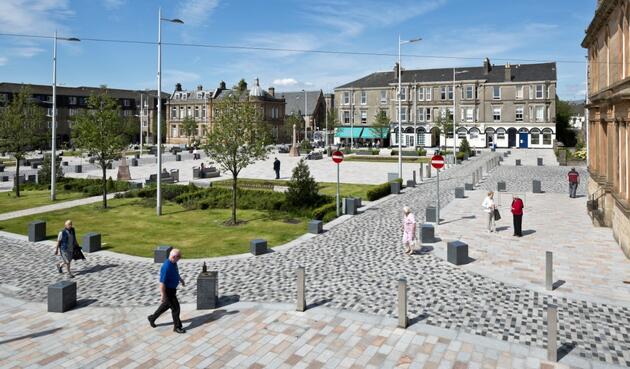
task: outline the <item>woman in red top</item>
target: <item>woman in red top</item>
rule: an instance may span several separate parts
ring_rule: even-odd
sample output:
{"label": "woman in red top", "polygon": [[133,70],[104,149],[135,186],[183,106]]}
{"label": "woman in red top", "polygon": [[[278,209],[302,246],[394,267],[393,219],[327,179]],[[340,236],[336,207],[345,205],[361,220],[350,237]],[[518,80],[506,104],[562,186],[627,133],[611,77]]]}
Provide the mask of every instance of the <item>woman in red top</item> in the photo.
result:
{"label": "woman in red top", "polygon": [[513,215],[514,232],[514,236],[522,237],[522,221],[524,204],[522,200],[518,196],[514,196],[511,207],[511,211]]}

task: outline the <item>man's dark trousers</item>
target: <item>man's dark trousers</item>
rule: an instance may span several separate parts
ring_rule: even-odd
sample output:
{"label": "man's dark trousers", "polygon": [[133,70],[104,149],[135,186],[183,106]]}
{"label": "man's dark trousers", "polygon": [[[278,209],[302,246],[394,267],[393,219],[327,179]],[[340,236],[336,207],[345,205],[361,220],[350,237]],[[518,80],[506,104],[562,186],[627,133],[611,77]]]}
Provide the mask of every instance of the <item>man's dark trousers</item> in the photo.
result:
{"label": "man's dark trousers", "polygon": [[276,179],[280,179],[280,169],[275,169],[276,175]]}
{"label": "man's dark trousers", "polygon": [[576,198],[576,192],[578,185],[578,183],[576,182],[570,182],[570,197],[572,198]]}
{"label": "man's dark trousers", "polygon": [[522,214],[520,215],[513,215],[514,233],[514,234],[518,236],[522,236],[522,219],[523,215]]}
{"label": "man's dark trousers", "polygon": [[156,320],[159,316],[170,308],[172,313],[172,317],[174,324],[174,328],[182,328],[182,324],[179,316],[180,314],[180,306],[176,294],[177,289],[166,288],[166,301],[162,302],[161,304],[155,312],[151,317],[152,320]]}

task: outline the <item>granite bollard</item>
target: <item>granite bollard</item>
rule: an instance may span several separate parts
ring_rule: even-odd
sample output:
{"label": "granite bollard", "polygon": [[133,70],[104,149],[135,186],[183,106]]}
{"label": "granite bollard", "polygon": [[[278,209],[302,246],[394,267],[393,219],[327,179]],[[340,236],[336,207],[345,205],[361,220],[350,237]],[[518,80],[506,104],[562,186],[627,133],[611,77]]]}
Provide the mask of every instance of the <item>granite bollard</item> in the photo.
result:
{"label": "granite bollard", "polygon": [[261,255],[267,253],[268,250],[267,245],[267,241],[263,239],[255,239],[250,241],[250,253],[256,256]]}
{"label": "granite bollard", "polygon": [[101,233],[89,232],[84,235],[82,239],[82,250],[88,253],[95,252],[101,250]]}
{"label": "granite bollard", "polygon": [[197,310],[210,309],[216,308],[218,304],[218,271],[208,271],[205,261],[202,270],[197,279]]}
{"label": "granite bollard", "polygon": [[173,248],[172,246],[166,245],[158,245],[154,250],[154,263],[162,263],[167,259],[168,259],[170,253]]}
{"label": "granite bollard", "polygon": [[311,220],[308,224],[308,233],[315,234],[321,234],[323,231],[323,222],[320,220]]}
{"label": "granite bollard", "polygon": [[515,166],[521,166],[521,159],[515,159]]}
{"label": "granite bollard", "polygon": [[407,309],[407,283],[406,279],[402,278],[398,280],[398,328],[407,328],[408,324]]}
{"label": "granite bollard", "polygon": [[474,190],[474,187],[472,183],[465,183],[464,186],[464,190],[466,191],[470,191]]}
{"label": "granite bollard", "polygon": [[390,193],[393,194],[400,194],[401,186],[400,182],[396,181],[392,182],[390,182]]}
{"label": "granite bollard", "polygon": [[425,213],[425,221],[427,222],[436,223],[437,221],[437,214],[436,207],[432,206],[430,206],[426,208]]}
{"label": "granite bollard", "polygon": [[306,309],[305,286],[305,267],[298,267],[296,271],[297,283],[297,292],[296,307],[296,311],[304,312]]}
{"label": "granite bollard", "polygon": [[543,159],[542,157],[538,157],[537,160],[537,165],[539,166],[543,166]]}
{"label": "granite bollard", "polygon": [[533,188],[533,193],[542,193],[541,185],[541,181],[539,180],[533,180],[532,184]]}
{"label": "granite bollard", "polygon": [[464,187],[456,187],[455,190],[455,198],[465,198],[465,192]]}
{"label": "granite bollard", "polygon": [[47,303],[47,311],[61,313],[65,312],[76,306],[76,300],[77,293],[76,282],[72,281],[60,281],[48,286]]}
{"label": "granite bollard", "polygon": [[434,224],[427,224],[425,223],[421,225],[420,232],[420,240],[421,244],[435,242],[435,229],[433,225]]}
{"label": "granite bollard", "polygon": [[461,265],[465,264],[468,260],[468,246],[466,243],[459,241],[449,241],[447,244],[447,261],[453,264],[457,265]]}
{"label": "granite bollard", "polygon": [[29,242],[37,242],[42,241],[46,239],[46,222],[41,220],[35,220],[37,221],[30,222],[28,226],[28,238]]}
{"label": "granite bollard", "polygon": [[506,190],[506,182],[502,181],[498,181],[500,182],[497,182],[497,191],[500,192],[505,192]]}

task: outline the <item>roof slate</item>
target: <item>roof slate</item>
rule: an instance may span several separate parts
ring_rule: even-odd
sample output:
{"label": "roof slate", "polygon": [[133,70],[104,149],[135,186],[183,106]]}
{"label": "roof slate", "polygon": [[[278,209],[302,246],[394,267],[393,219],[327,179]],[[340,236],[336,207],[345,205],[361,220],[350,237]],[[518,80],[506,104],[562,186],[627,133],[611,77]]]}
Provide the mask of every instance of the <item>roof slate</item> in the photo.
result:
{"label": "roof slate", "polygon": [[[32,94],[38,94],[47,95],[52,94],[52,85],[23,84],[19,83],[0,82],[0,91],[5,92],[18,93],[23,86],[29,87]],[[100,93],[103,89],[99,87],[93,87],[81,86],[77,87],[57,86],[56,90],[56,94],[62,96],[88,96]],[[110,96],[116,98],[137,98],[141,94],[149,94],[152,96],[156,96],[156,90],[132,90],[105,88]],[[169,93],[162,92],[162,98],[167,100],[170,96]]]}
{"label": "roof slate", "polygon": [[[282,92],[280,95],[285,98],[286,102],[285,113],[287,115],[297,114],[298,115],[303,115],[304,109],[304,97],[305,93],[303,90],[298,92]],[[317,106],[321,94],[323,94],[321,90],[315,91],[306,91],[307,101],[307,110],[306,115],[313,115]]]}
{"label": "roof slate", "polygon": [[[557,78],[556,62],[549,63],[529,64],[521,64],[511,65],[512,82],[548,81],[555,81]],[[410,70],[402,70],[402,83],[423,82],[448,82],[453,81],[453,68],[442,68],[438,69]],[[458,72],[464,72],[456,74],[456,80],[482,80],[488,83],[496,83],[505,82],[505,65],[496,66],[496,64],[489,73],[485,76],[483,67],[459,67],[454,69]],[[337,87],[334,89],[357,88],[384,87],[397,82],[397,77],[393,71],[387,72],[376,72],[354,81]]]}

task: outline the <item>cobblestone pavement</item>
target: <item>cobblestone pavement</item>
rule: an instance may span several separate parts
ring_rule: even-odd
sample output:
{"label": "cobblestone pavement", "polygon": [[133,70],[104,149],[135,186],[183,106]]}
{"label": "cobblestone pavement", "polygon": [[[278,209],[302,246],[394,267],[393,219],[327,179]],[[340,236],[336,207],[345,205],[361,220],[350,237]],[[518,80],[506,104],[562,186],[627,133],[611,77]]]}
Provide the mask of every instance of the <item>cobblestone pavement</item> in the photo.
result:
{"label": "cobblestone pavement", "polygon": [[602,368],[598,364],[582,359],[571,353],[563,358],[561,364],[547,362],[545,350],[418,324],[405,330],[397,328],[395,319],[364,314],[343,312],[322,307],[315,307],[303,313],[292,311],[294,307],[286,304],[237,303],[208,311],[196,311],[192,305],[182,305],[182,319],[188,334],[180,335],[172,333],[170,316],[160,317],[156,330],[149,327],[145,317],[153,311],[153,307],[105,309],[88,306],[72,310],[64,314],[46,313],[44,304],[26,304],[4,298],[0,302],[0,368],[29,367],[73,367],[88,368],[103,367],[126,368],[309,368],[373,369],[390,368],[428,369],[445,368],[512,368],[535,369]]}
{"label": "cobblestone pavement", "polygon": [[[329,307],[395,317],[397,279],[403,275],[409,282],[409,310],[412,321],[450,329],[457,328],[469,333],[542,348],[546,344],[544,310],[550,302],[559,305],[560,336],[563,341],[575,343],[573,352],[587,358],[630,366],[630,308],[557,297],[500,282],[449,264],[431,254],[408,257],[400,252],[402,205],[409,205],[419,213],[418,218],[422,222],[425,207],[435,199],[435,184],[432,180],[349,220],[325,233],[287,250],[247,259],[235,259],[209,263],[210,270],[219,270],[222,301],[293,302],[295,297],[295,270],[299,265],[307,268],[307,303]],[[149,263],[115,258],[98,254],[91,255],[77,279],[79,298],[98,300],[93,305],[115,306],[156,304],[158,299],[156,280],[158,267]],[[50,247],[0,237],[7,261],[0,266],[0,272],[5,278],[1,287],[2,291],[28,300],[43,301],[47,284],[61,278],[53,267]],[[484,158],[476,158],[454,170],[447,171],[441,178],[441,200],[444,205],[453,198],[453,189],[464,181]],[[201,268],[198,262],[181,269],[185,279],[192,282]],[[181,290],[183,302],[194,302],[194,287]]]}
{"label": "cobblestone pavement", "polygon": [[[524,238],[513,237],[512,217],[510,213],[511,193],[502,193],[503,201],[499,209],[503,218],[497,222],[497,233],[488,234],[486,215],[481,206],[486,191],[466,191],[466,199],[456,199],[447,205],[441,214],[444,220],[438,229],[439,237],[445,240],[460,239],[468,244],[470,257],[476,260],[466,265],[465,269],[511,284],[545,292],[545,251],[553,251],[554,279],[558,284],[552,295],[630,306],[630,284],[622,283],[630,280],[630,263],[615,240],[609,228],[594,227],[586,212],[586,197],[571,199],[565,194],[541,194],[525,193],[523,197],[525,205],[523,223]],[[446,253],[446,242],[442,241],[435,244],[437,254],[444,257]]]}
{"label": "cobblestone pavement", "polygon": [[[541,180],[541,191],[555,193],[564,193],[568,195],[569,191],[569,186],[567,177],[570,167],[558,166],[522,166],[518,167],[501,165],[492,172],[492,176],[482,182],[481,187],[485,190],[490,190],[497,191],[497,182],[504,181],[508,192],[529,193],[533,192],[533,180]],[[585,167],[576,167],[576,171],[580,174],[580,183],[577,190],[577,195],[586,196],[587,189],[586,189],[588,173]],[[473,179],[467,179],[470,183]]]}
{"label": "cobblestone pavement", "polygon": [[504,158],[503,164],[509,166],[515,166],[515,160],[521,160],[521,165],[526,166],[537,166],[537,158],[542,158],[544,166],[559,166],[555,153],[552,149],[528,149],[524,150],[515,148],[510,149],[497,149],[497,152],[502,154],[508,151],[510,152],[509,158]]}

